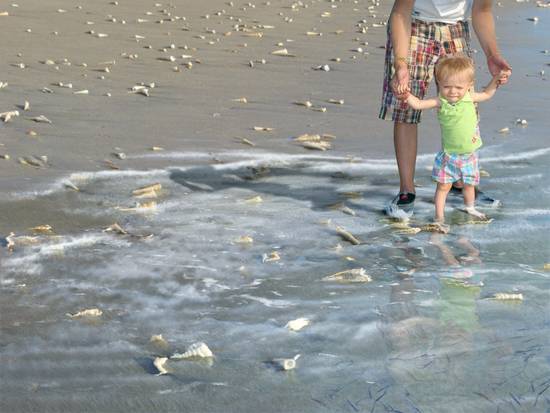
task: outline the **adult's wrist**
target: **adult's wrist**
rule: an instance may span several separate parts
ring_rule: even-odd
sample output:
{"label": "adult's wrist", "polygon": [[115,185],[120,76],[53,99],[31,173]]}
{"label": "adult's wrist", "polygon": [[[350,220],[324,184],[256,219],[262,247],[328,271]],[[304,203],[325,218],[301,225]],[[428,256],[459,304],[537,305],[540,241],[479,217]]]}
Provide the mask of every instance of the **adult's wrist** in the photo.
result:
{"label": "adult's wrist", "polygon": [[401,67],[407,68],[408,66],[408,62],[406,57],[400,56],[398,56],[394,58],[394,62],[393,64],[395,69],[397,69]]}

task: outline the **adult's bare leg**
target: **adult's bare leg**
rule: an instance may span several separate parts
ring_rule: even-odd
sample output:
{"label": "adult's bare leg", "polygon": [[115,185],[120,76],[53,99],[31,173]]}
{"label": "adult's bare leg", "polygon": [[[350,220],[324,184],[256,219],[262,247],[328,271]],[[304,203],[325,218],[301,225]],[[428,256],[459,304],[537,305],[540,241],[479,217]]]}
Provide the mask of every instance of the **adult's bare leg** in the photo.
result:
{"label": "adult's bare leg", "polygon": [[414,180],[417,151],[418,129],[417,124],[411,124],[398,122],[394,122],[394,145],[400,180],[400,192],[406,192],[415,193]]}

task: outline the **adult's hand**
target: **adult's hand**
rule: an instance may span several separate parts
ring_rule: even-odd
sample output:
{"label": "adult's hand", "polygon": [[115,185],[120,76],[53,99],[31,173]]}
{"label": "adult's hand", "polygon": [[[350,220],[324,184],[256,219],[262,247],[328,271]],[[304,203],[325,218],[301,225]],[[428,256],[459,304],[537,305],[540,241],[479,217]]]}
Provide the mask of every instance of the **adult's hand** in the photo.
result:
{"label": "adult's hand", "polygon": [[512,67],[508,63],[502,56],[498,54],[494,54],[487,57],[487,62],[488,68],[492,76],[500,75],[499,82],[499,86],[507,83],[512,72]]}
{"label": "adult's hand", "polygon": [[394,75],[390,83],[392,90],[397,99],[402,100],[406,99],[410,90],[409,84],[410,80],[408,68],[406,64],[399,64],[395,69]]}

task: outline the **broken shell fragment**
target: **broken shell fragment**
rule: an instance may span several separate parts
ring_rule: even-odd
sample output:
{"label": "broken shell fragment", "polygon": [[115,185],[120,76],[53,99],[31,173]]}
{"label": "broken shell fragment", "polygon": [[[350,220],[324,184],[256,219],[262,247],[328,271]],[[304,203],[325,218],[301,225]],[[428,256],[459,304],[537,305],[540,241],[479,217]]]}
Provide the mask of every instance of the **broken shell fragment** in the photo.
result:
{"label": "broken shell fragment", "polygon": [[179,359],[202,358],[210,358],[215,357],[205,342],[198,342],[192,344],[188,347],[184,353],[176,353],[171,356],[170,359],[175,359],[175,360]]}
{"label": "broken shell fragment", "polygon": [[272,55],[280,56],[295,57],[295,56],[296,55],[290,54],[286,48],[282,48],[284,49],[279,49],[271,52]]}
{"label": "broken shell fragment", "polygon": [[9,111],[0,113],[0,119],[2,119],[5,123],[10,121],[13,117],[18,117],[19,115],[19,111],[15,110],[16,111]]}
{"label": "broken shell fragment", "polygon": [[142,196],[157,192],[161,190],[163,186],[159,183],[155,183],[150,185],[138,188],[132,191],[132,195],[137,196]]}
{"label": "broken shell fragment", "polygon": [[275,129],[271,127],[255,126],[252,128],[256,131],[272,131]]}
{"label": "broken shell fragment", "polygon": [[286,371],[291,370],[296,368],[297,364],[296,362],[300,356],[299,354],[291,358],[283,358],[273,359],[272,362],[273,365],[281,370]]}
{"label": "broken shell fragment", "polygon": [[314,70],[318,70],[328,72],[331,70],[330,66],[327,64],[323,64],[325,65],[321,65],[313,67]]}
{"label": "broken shell fragment", "polygon": [[119,224],[115,222],[115,223],[103,230],[103,232],[112,232],[116,233],[120,235],[127,235],[128,233],[127,231],[122,228]]}
{"label": "broken shell fragment", "polygon": [[262,197],[258,195],[259,196],[256,196],[249,198],[244,201],[247,203],[256,204],[264,202]]}
{"label": "broken shell fragment", "polygon": [[167,341],[163,338],[162,334],[157,334],[159,335],[152,335],[149,341],[152,344],[158,347],[165,348],[167,348],[169,345]]}
{"label": "broken shell fragment", "polygon": [[232,99],[232,101],[242,103],[248,103],[248,102],[246,97],[242,97],[240,98]]}
{"label": "broken shell fragment", "polygon": [[246,138],[236,138],[239,142],[250,146],[255,147],[256,145],[256,144]]}
{"label": "broken shell fragment", "polygon": [[356,268],[354,269],[346,270],[329,275],[322,278],[322,281],[331,281],[345,283],[366,283],[372,281],[372,277],[365,272],[364,268]]}
{"label": "broken shell fragment", "polygon": [[335,104],[342,105],[344,104],[344,100],[342,99],[328,99],[327,102],[330,103]]}
{"label": "broken shell fragment", "polygon": [[262,256],[262,261],[263,263],[267,263],[272,262],[279,261],[281,257],[277,251],[272,251],[271,253],[267,254],[264,253]]}
{"label": "broken shell fragment", "polygon": [[43,115],[40,115],[38,116],[30,119],[32,120],[39,123],[46,123],[50,124],[53,122],[47,118],[47,117]]}
{"label": "broken shell fragment", "polygon": [[313,105],[311,101],[306,101],[302,102],[298,101],[299,102],[294,102],[294,104],[300,106],[304,106],[308,108],[311,108]]}
{"label": "broken shell fragment", "polygon": [[252,244],[254,241],[252,237],[248,236],[244,235],[246,236],[241,236],[236,239],[235,240],[236,243],[243,244]]}
{"label": "broken shell fragment", "polygon": [[97,308],[90,308],[92,309],[87,309],[76,312],[78,313],[73,314],[67,313],[67,317],[68,316],[72,318],[87,317],[98,317],[102,315],[103,314],[102,310],[101,310]]}
{"label": "broken shell fragment", "polygon": [[28,156],[26,157],[20,157],[18,158],[18,162],[23,165],[30,166],[38,168],[43,168],[47,167],[47,157],[43,156],[44,157]]}
{"label": "broken shell fragment", "polygon": [[165,366],[168,359],[167,357],[156,357],[153,362],[153,364],[158,371],[157,376],[168,374],[168,370],[166,370]]}
{"label": "broken shell fragment", "polygon": [[289,321],[285,326],[288,330],[293,331],[299,331],[309,325],[310,325],[311,321],[309,319],[302,317],[299,318],[294,320]]}
{"label": "broken shell fragment", "polygon": [[78,95],[87,95],[89,94],[89,90],[85,89],[83,90],[81,90],[73,92],[73,94]]}
{"label": "broken shell fragment", "polygon": [[491,298],[495,300],[501,300],[505,301],[509,300],[514,301],[522,301],[523,299],[523,294],[521,293],[495,293]]}
{"label": "broken shell fragment", "polygon": [[45,224],[47,225],[41,225],[30,228],[31,231],[36,234],[52,234],[53,232],[53,228],[49,225]]}
{"label": "broken shell fragment", "polygon": [[508,133],[510,130],[510,128],[509,127],[505,127],[501,129],[500,128],[499,133],[504,134]]}
{"label": "broken shell fragment", "polygon": [[325,151],[331,148],[331,143],[322,141],[320,142],[313,142],[307,141],[305,142],[300,142],[300,146],[301,146],[307,149]]}
{"label": "broken shell fragment", "polygon": [[354,245],[358,245],[361,244],[361,241],[348,231],[342,227],[338,226],[337,225],[336,230],[337,234],[339,235],[345,240],[349,242]]}
{"label": "broken shell fragment", "polygon": [[23,105],[23,109],[24,111],[28,111],[30,109],[30,105],[28,101],[25,101]]}

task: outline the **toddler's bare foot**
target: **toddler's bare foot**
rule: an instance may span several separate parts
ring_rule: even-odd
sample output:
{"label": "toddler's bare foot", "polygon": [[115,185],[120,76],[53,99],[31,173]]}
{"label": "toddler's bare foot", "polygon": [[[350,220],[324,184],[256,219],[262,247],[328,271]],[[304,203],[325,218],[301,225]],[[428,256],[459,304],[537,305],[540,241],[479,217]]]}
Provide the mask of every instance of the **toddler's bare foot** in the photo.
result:
{"label": "toddler's bare foot", "polygon": [[464,206],[461,210],[466,213],[480,219],[485,220],[487,219],[487,216],[483,213],[475,209],[475,207],[471,206]]}
{"label": "toddler's bare foot", "polygon": [[442,234],[446,234],[448,233],[450,229],[449,225],[445,224],[443,221],[435,219],[433,223],[433,224],[432,224],[435,230],[435,232]]}

